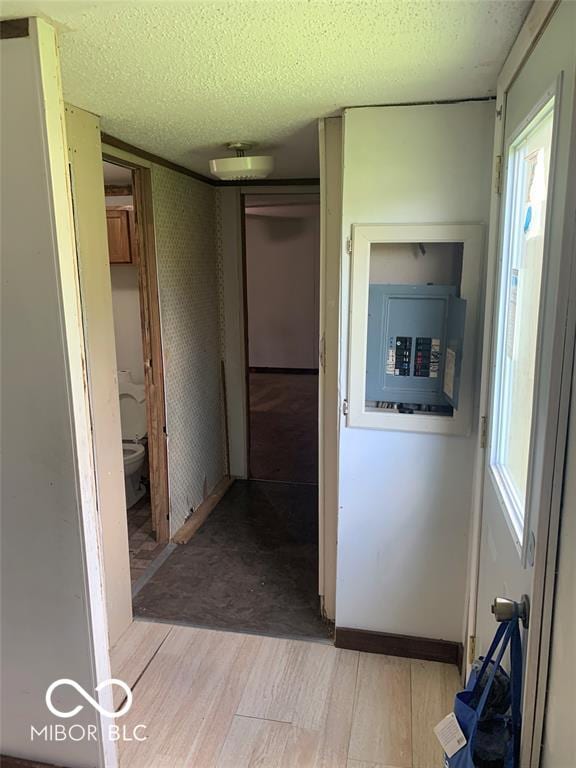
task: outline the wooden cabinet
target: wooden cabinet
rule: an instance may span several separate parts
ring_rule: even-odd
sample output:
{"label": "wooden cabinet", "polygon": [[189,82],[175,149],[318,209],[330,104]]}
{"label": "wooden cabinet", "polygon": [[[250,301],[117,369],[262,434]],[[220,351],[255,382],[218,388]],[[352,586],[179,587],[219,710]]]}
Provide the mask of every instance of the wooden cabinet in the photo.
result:
{"label": "wooden cabinet", "polygon": [[137,242],[134,216],[134,212],[132,208],[124,207],[106,208],[109,255],[109,260],[111,264],[131,264],[137,262]]}

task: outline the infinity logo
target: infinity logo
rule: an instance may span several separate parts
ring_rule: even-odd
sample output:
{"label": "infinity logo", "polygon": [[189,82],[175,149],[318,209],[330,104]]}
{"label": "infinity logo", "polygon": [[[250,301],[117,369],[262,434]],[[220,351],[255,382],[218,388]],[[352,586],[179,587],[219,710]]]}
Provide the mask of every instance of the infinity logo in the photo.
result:
{"label": "infinity logo", "polygon": [[78,705],[68,712],[64,712],[57,709],[52,702],[52,693],[60,686],[67,685],[73,688],[102,715],[115,719],[123,715],[129,711],[131,707],[133,699],[132,693],[130,688],[126,683],[119,679],[111,678],[100,683],[95,689],[96,692],[109,685],[111,686],[116,685],[120,687],[126,695],[126,699],[122,707],[117,711],[110,712],[102,707],[97,701],[85,691],[85,689],[72,679],[63,678],[55,681],[48,687],[45,697],[46,705],[51,712],[58,717],[65,718],[70,718],[74,716],[83,709],[83,705]]}

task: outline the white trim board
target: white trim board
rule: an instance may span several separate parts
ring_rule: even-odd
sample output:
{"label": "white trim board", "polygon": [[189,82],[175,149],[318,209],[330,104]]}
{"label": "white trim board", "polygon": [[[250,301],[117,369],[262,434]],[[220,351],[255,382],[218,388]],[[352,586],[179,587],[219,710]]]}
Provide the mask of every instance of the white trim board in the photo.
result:
{"label": "white trim board", "polygon": [[319,477],[319,592],[321,597],[323,613],[329,620],[335,621],[338,506],[338,471],[340,418],[339,395],[339,343],[340,265],[342,208],[342,120],[338,117],[319,120],[320,172],[321,181],[320,194],[321,235],[320,250],[320,335],[319,378]]}

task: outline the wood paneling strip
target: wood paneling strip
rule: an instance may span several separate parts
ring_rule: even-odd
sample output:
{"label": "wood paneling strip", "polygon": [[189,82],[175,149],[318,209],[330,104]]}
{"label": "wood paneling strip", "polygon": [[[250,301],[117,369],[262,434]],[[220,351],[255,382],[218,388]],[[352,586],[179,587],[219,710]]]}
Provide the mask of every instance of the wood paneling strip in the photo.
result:
{"label": "wood paneling strip", "polygon": [[216,180],[205,176],[155,154],[117,138],[109,134],[102,132],[101,137],[102,143],[124,151],[136,156],[167,168],[213,186],[216,185]]}
{"label": "wood paneling strip", "polygon": [[138,259],[138,272],[145,383],[148,432],[148,450],[152,519],[152,526],[158,542],[168,542],[170,536],[168,471],[163,351],[157,275],[156,248],[152,195],[151,171],[147,168],[138,168],[133,171],[134,187],[134,205],[137,219]]}

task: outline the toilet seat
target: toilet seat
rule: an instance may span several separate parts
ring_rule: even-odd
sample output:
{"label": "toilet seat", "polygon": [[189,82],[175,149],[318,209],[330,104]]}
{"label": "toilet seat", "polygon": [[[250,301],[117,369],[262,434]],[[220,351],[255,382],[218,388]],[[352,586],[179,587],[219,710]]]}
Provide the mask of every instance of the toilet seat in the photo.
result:
{"label": "toilet seat", "polygon": [[136,443],[123,442],[122,446],[124,466],[125,470],[128,470],[132,467],[134,467],[144,459],[145,449],[143,445]]}

